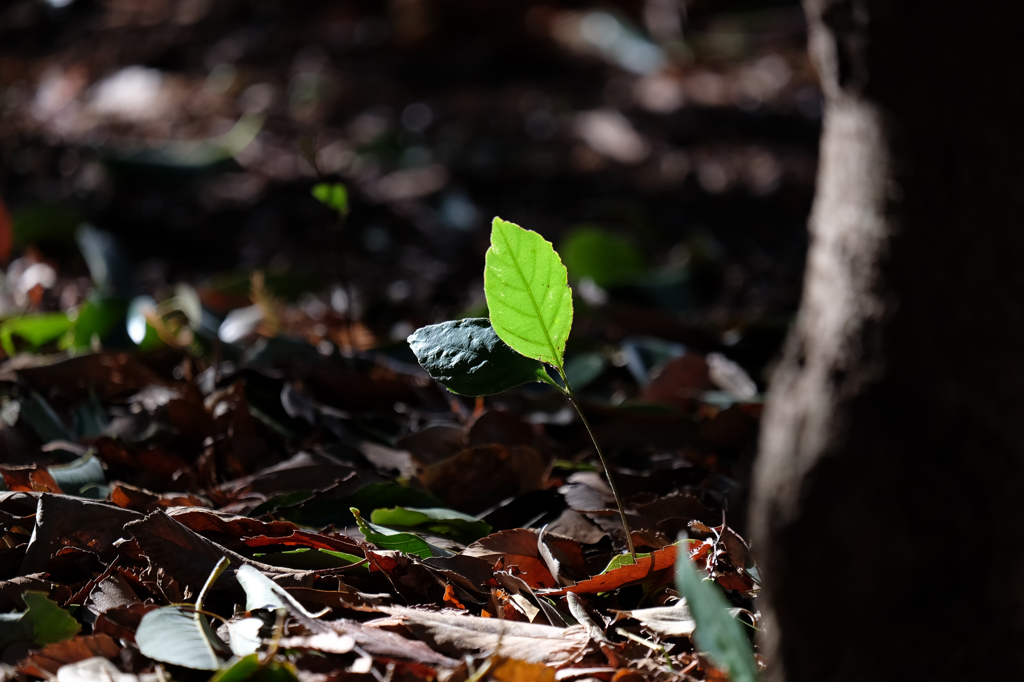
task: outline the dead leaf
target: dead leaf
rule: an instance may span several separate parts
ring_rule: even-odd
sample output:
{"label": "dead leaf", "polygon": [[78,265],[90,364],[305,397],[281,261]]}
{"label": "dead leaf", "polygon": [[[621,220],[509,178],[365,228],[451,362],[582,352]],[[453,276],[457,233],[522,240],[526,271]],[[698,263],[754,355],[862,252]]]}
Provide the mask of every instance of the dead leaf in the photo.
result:
{"label": "dead leaf", "polygon": [[62,491],[46,468],[35,464],[22,466],[0,466],[0,474],[2,474],[4,483],[11,492],[40,492],[62,494]]}
{"label": "dead leaf", "polygon": [[500,682],[554,682],[556,678],[554,669],[542,664],[507,658],[496,658],[492,664],[488,673],[491,678]]}
{"label": "dead leaf", "polygon": [[[538,544],[538,532],[534,530],[519,528],[493,534],[471,544],[462,552],[462,556],[473,556],[486,560],[493,566],[501,559],[503,571],[515,567],[519,570],[518,576],[532,588],[553,587],[558,584],[539,555]],[[546,537],[546,542],[561,552],[562,562],[568,570],[586,574],[582,548],[580,544],[571,539],[559,537],[549,533]]]}
{"label": "dead leaf", "polygon": [[546,464],[540,454],[530,446],[485,445],[465,449],[449,459],[424,469],[419,476],[425,488],[453,509],[470,513],[478,513],[492,506],[500,500],[541,488]]}
{"label": "dead leaf", "polygon": [[560,595],[569,592],[588,594],[607,592],[632,584],[651,579],[667,582],[672,579],[671,571],[674,567],[677,550],[676,545],[670,545],[643,557],[639,557],[636,564],[628,564],[559,590],[543,591],[544,595],[551,596]]}
{"label": "dead leaf", "polygon": [[48,645],[37,651],[30,654],[17,668],[20,673],[42,678],[49,678],[55,675],[62,666],[99,656],[108,659],[115,658],[122,649],[110,636],[103,634],[89,636],[78,636],[70,640]]}
{"label": "dead leaf", "polygon": [[[566,628],[480,617],[433,612],[395,606],[378,608],[405,625],[418,637],[422,638],[439,650],[454,656],[472,652],[494,654],[533,663],[542,663],[553,666],[563,665],[585,654],[590,649],[590,637],[582,626]],[[376,620],[367,625],[374,626]]]}

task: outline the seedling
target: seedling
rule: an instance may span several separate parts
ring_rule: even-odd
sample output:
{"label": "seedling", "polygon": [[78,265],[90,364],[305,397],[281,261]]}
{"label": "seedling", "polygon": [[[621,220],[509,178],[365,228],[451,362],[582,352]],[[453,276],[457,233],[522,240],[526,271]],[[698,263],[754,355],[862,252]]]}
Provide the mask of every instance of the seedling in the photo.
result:
{"label": "seedling", "polygon": [[[495,394],[529,382],[546,382],[563,393],[577,411],[590,436],[605,472],[619,511],[632,561],[636,564],[636,554],[621,497],[603,452],[566,376],[563,355],[573,319],[572,291],[568,284],[566,269],[552,245],[537,233],[496,217],[492,223],[491,244],[485,256],[484,287],[490,317],[458,320],[420,328],[407,339],[420,363],[432,377],[457,394],[476,397]],[[551,366],[557,371],[561,384],[551,377],[545,366]]]}

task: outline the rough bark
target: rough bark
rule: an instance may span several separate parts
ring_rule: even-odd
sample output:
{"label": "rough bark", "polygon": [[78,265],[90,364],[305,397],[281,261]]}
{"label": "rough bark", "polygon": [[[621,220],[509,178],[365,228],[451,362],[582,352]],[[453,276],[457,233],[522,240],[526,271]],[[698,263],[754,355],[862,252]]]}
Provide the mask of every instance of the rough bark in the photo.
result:
{"label": "rough bark", "polygon": [[766,650],[773,680],[961,680],[998,674],[1002,679],[1024,679],[1024,82],[1024,4],[951,0],[806,0],[812,54],[826,90],[826,110],[817,193],[810,224],[811,242],[801,311],[771,385],[755,475],[750,521],[765,584]]}

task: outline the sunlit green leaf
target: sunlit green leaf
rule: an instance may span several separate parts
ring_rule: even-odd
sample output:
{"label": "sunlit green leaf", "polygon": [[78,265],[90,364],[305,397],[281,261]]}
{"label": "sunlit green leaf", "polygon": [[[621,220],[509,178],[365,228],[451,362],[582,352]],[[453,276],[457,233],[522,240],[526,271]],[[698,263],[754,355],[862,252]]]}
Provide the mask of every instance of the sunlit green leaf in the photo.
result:
{"label": "sunlit green leaf", "polygon": [[371,515],[371,522],[395,529],[416,529],[438,535],[451,535],[463,541],[472,542],[491,533],[490,525],[471,516],[450,509],[436,508],[421,509],[397,507],[395,508],[374,510]]}
{"label": "sunlit green leaf", "polygon": [[562,368],[565,344],[572,325],[572,293],[567,283],[567,272],[551,244],[538,234],[496,217],[492,223],[491,244],[485,258],[484,286],[491,322],[497,335],[516,351],[526,356]]}
{"label": "sunlit green leaf", "polygon": [[422,327],[407,339],[419,362],[434,379],[456,394],[474,396],[492,395],[529,382],[551,381],[541,363],[516,352],[498,337],[487,318],[470,318]]}
{"label": "sunlit green leaf", "polygon": [[150,611],[144,615],[136,631],[135,639],[140,651],[146,656],[154,660],[200,670],[217,670],[223,662],[216,653],[209,638],[215,637],[204,620],[175,606],[169,606]]}
{"label": "sunlit green leaf", "polygon": [[676,586],[680,593],[684,596],[697,628],[694,636],[699,649],[711,655],[717,666],[728,672],[732,682],[756,682],[758,678],[756,665],[747,634],[741,624],[730,613],[729,606],[720,589],[711,580],[703,580],[689,559],[687,552],[679,552],[676,564]]}

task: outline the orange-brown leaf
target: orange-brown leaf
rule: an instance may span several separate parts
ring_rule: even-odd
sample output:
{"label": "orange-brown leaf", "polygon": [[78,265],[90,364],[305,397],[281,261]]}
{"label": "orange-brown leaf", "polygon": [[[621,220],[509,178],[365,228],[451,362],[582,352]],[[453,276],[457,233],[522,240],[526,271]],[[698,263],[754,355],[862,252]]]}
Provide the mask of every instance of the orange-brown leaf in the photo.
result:
{"label": "orange-brown leaf", "polygon": [[671,545],[653,552],[648,556],[639,558],[636,564],[625,565],[560,590],[544,593],[548,595],[560,595],[569,592],[589,594],[607,592],[657,576],[666,580],[671,580],[671,570],[674,566],[677,550],[676,545]]}
{"label": "orange-brown leaf", "polygon": [[0,467],[4,482],[9,490],[13,492],[45,492],[62,494],[62,491],[49,472],[38,465],[31,465],[18,467]]}

